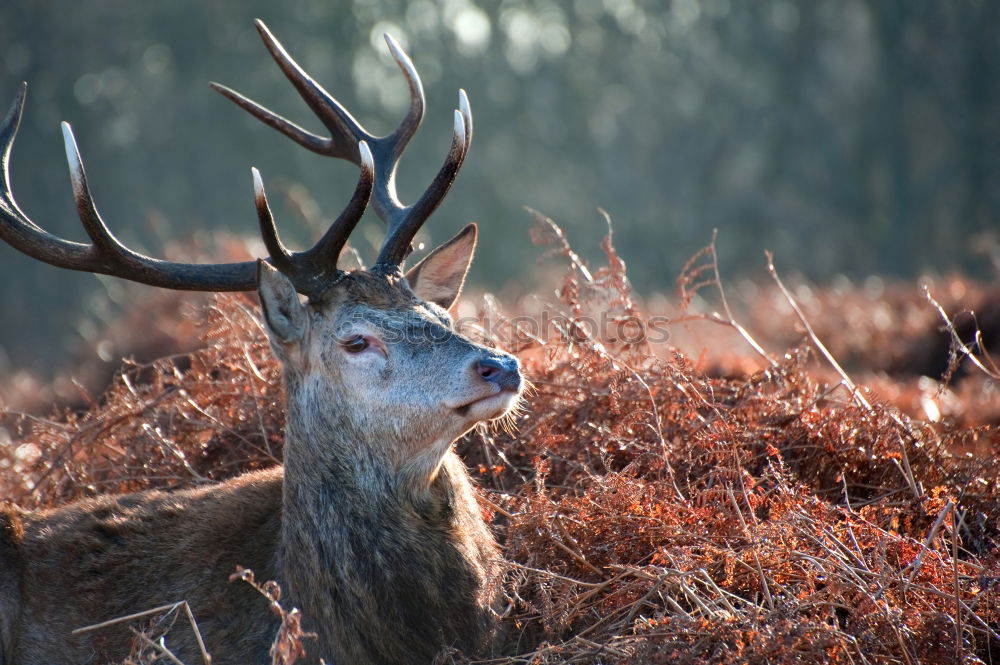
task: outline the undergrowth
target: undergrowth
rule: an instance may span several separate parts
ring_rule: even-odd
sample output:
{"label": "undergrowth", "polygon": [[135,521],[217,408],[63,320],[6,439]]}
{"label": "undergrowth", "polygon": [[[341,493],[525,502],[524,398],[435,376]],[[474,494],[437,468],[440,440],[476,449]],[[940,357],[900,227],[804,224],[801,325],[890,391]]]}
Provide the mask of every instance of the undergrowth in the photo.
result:
{"label": "undergrowth", "polygon": [[[858,386],[823,352],[822,343],[841,344],[834,327],[817,326],[782,354],[771,353],[736,322],[723,293],[712,244],[696,256],[679,279],[682,303],[718,298],[722,313],[683,311],[676,324],[731,330],[748,359],[742,372],[632,334],[626,338],[596,337],[578,320],[595,312],[632,326],[650,320],[630,292],[626,269],[608,236],[603,246],[608,265],[592,271],[573,253],[560,228],[537,215],[535,237],[569,265],[551,308],[557,323],[540,334],[499,315],[497,303],[486,299],[479,319],[507,322],[469,331],[502,342],[520,355],[533,387],[512,430],[479,429],[458,445],[480,483],[483,510],[490,515],[508,563],[502,652],[488,663],[988,663],[1000,649],[1000,613],[996,585],[1000,575],[1000,472],[997,425],[968,413],[960,420],[919,419],[901,402],[881,397],[887,389]],[[8,412],[3,421],[14,441],[0,448],[0,494],[25,507],[51,506],[99,493],[203,484],[280,462],[283,426],[279,374],[250,298],[225,294],[203,311],[204,349],[124,370],[108,391],[87,410],[43,418]],[[996,406],[996,376],[968,376],[977,398]],[[288,654],[300,648],[283,637]]]}

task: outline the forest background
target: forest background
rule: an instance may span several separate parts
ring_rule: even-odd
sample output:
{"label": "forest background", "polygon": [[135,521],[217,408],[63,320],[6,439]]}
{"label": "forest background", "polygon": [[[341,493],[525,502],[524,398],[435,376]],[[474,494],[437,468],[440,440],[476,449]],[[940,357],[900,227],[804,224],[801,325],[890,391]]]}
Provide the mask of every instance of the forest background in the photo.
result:
{"label": "forest background", "polygon": [[[86,0],[62,7],[22,0],[0,6],[0,103],[11,101],[21,81],[29,81],[27,108],[12,160],[14,190],[23,209],[50,232],[81,241],[62,154],[58,121],[69,120],[76,131],[98,206],[116,234],[131,246],[161,257],[173,241],[212,245],[210,229],[255,235],[248,167],[256,165],[268,180],[284,236],[299,247],[319,232],[306,223],[335,216],[355,182],[355,167],[309,154],[250,118],[207,88],[211,80],[231,85],[315,130],[315,123],[258,42],[251,20],[260,16],[312,74],[375,132],[389,132],[406,104],[406,89],[380,37],[386,31],[399,38],[424,78],[429,114],[400,167],[400,197],[409,202],[425,187],[444,154],[458,86],[468,90],[475,117],[474,147],[456,186],[421,240],[438,243],[471,219],[481,223],[482,245],[471,278],[475,287],[521,293],[536,287],[538,250],[530,245],[528,205],[558,220],[585,258],[597,257],[605,227],[598,205],[614,218],[615,241],[639,293],[670,291],[685,260],[719,231],[719,264],[731,279],[764,277],[763,249],[772,249],[786,273],[825,283],[957,272],[989,280],[998,265],[1000,191],[1000,4],[973,0],[807,0],[635,2],[631,0],[297,1],[280,7],[264,0],[149,3]],[[46,374],[114,317],[124,287],[119,281],[53,269],[0,245],[0,373],[23,369]],[[365,258],[382,230],[372,217],[353,240]]]}

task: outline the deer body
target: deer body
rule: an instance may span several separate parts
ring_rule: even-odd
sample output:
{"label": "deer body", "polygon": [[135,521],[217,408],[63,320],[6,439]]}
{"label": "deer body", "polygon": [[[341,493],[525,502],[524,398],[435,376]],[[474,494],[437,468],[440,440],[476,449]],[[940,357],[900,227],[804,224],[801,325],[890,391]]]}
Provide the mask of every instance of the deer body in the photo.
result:
{"label": "deer body", "polygon": [[[268,634],[273,635],[278,623],[261,596],[247,584],[226,582],[237,560],[267,580],[277,577],[275,556],[281,521],[281,469],[244,475],[222,485],[177,492],[151,492],[114,497],[104,496],[48,512],[21,515],[19,535],[13,545],[18,554],[18,594],[0,601],[6,615],[13,617],[14,631],[5,638],[3,663],[29,665],[59,663],[114,663],[126,657],[131,637],[124,624],[72,637],[74,629],[186,599],[192,608],[215,662],[267,663]],[[168,645],[185,663],[200,663],[199,652],[190,628],[182,620],[169,632]]]}
{"label": "deer body", "polygon": [[[499,553],[477,504],[468,473],[451,444],[476,424],[506,415],[518,402],[523,383],[516,358],[476,343],[454,331],[449,311],[459,294],[475,248],[476,228],[471,224],[404,274],[401,267],[415,233],[449,188],[471,140],[471,117],[463,92],[450,153],[430,188],[413,207],[399,204],[393,185],[394,166],[423,113],[422,89],[408,58],[390,41],[390,47],[410,83],[411,109],[403,125],[387,138],[372,137],[294,63],[260,22],[257,27],[276,60],[334,136],[322,140],[225,88],[223,93],[272,126],[317,152],[354,161],[362,171],[353,199],[316,246],[306,252],[289,252],[279,241],[258,172],[254,171],[256,209],[270,259],[257,262],[255,278],[248,263],[211,266],[165,263],[131,252],[116,241],[96,212],[69,127],[64,128],[78,211],[93,245],[81,245],[46,235],[19,210],[12,196],[6,165],[24,100],[23,90],[0,130],[0,238],[31,255],[63,267],[113,274],[170,288],[258,290],[271,346],[283,369],[287,412],[283,468],[251,473],[217,485],[169,493],[156,491],[92,499],[47,512],[0,511],[0,665],[109,662],[125,657],[130,634],[122,624],[72,635],[72,630],[182,600],[188,602],[215,663],[265,663],[279,622],[264,599],[247,584],[227,581],[237,565],[253,569],[260,580],[276,579],[283,589],[282,605],[302,609],[304,629],[318,634],[306,647],[312,660],[353,665],[430,662],[443,647],[457,647],[471,654],[485,651],[494,625]],[[370,197],[390,230],[371,270],[340,271],[335,261]],[[167,648],[190,665],[201,660],[193,632],[179,622],[167,635]]]}
{"label": "deer body", "polygon": [[[243,582],[226,582],[237,564],[252,568],[260,579],[280,579],[286,594],[283,604],[303,609],[306,628],[318,632],[318,640],[305,642],[310,655],[324,656],[328,663],[429,662],[442,646],[453,645],[475,652],[490,635],[498,553],[480,515],[469,512],[471,491],[463,463],[450,451],[426,503],[405,511],[388,496],[368,505],[355,502],[368,498],[336,490],[323,491],[324,510],[313,518],[328,523],[281,528],[289,507],[282,505],[283,474],[281,469],[250,473],[219,486],[171,493],[153,492],[85,501],[63,509],[22,517],[23,535],[15,545],[20,555],[19,594],[2,598],[0,605],[18,624],[0,662],[28,665],[117,662],[125,657],[131,636],[122,625],[69,637],[73,629],[184,599],[188,600],[215,664],[265,663],[279,622],[260,595]],[[189,627],[180,620],[168,634],[167,645],[185,663],[200,663],[199,649]],[[305,543],[309,552],[297,551]]]}

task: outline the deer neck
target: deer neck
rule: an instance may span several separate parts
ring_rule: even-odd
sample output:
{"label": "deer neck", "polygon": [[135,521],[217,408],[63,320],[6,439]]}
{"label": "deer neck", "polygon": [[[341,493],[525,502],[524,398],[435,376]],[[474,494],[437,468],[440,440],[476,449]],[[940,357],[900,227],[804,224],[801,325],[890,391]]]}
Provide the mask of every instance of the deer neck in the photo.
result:
{"label": "deer neck", "polygon": [[[416,542],[407,539],[406,531],[414,529],[423,533],[437,533],[453,519],[457,494],[467,491],[468,479],[463,465],[457,460],[450,472],[439,472],[445,455],[450,454],[450,440],[438,443],[426,454],[433,459],[425,464],[401,463],[392,457],[401,442],[372,437],[370,428],[352,421],[348,413],[328,401],[323,408],[317,408],[308,394],[304,400],[295,383],[289,382],[282,512],[283,555],[287,563],[299,566],[306,560],[311,566],[324,567],[354,556],[367,556],[375,545],[363,543],[374,534],[382,534],[377,544],[396,548],[417,547]],[[311,550],[312,554],[304,559],[298,555]]]}
{"label": "deer neck", "polygon": [[[455,642],[471,645],[483,636],[488,621],[484,582],[496,553],[471,494],[466,471],[459,459],[448,459],[422,492],[398,481],[396,470],[379,451],[379,446],[328,407],[320,417],[314,409],[308,419],[289,403],[279,565],[290,604],[303,610],[306,630],[323,625],[341,637],[317,646],[316,652],[343,662],[407,662],[409,652],[393,654],[390,646],[364,642],[358,636],[398,633],[406,637],[399,642],[430,660],[441,644]],[[440,580],[451,581],[442,589]]]}

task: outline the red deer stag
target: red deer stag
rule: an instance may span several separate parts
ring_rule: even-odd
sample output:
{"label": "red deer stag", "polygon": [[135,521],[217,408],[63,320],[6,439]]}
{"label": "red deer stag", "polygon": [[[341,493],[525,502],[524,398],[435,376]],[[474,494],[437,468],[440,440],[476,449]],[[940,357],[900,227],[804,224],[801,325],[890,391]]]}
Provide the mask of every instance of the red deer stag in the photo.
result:
{"label": "red deer stag", "polygon": [[[461,92],[450,151],[427,191],[410,207],[399,203],[393,182],[397,161],[423,118],[423,86],[409,59],[389,37],[387,42],[410,87],[410,108],[400,127],[384,138],[371,135],[294,61],[260,21],[256,26],[271,55],[331,136],[318,137],[221,85],[213,87],[261,120],[313,152],[354,162],[362,172],[351,201],[314,247],[301,253],[287,250],[278,237],[259,174],[253,170],[256,208],[269,260],[217,265],[170,263],[135,253],[119,243],[97,213],[69,125],[63,129],[76,207],[91,244],[74,243],[46,233],[20,210],[11,193],[8,161],[26,95],[23,85],[0,130],[0,238],[27,255],[55,266],[112,275],[165,288],[216,291],[257,289],[272,348],[283,367],[287,415],[284,468],[250,473],[218,485],[182,491],[103,496],[46,512],[0,511],[0,664],[100,663],[123,657],[128,634],[121,626],[72,636],[73,629],[182,599],[188,601],[216,663],[265,663],[278,621],[249,585],[226,581],[238,564],[255,570],[259,578],[279,580],[289,604],[302,609],[306,628],[319,634],[308,646],[311,656],[342,664],[429,663],[444,646],[476,653],[487,649],[494,624],[499,552],[478,507],[466,468],[451,448],[454,441],[476,424],[505,415],[519,399],[523,381],[516,358],[457,334],[448,312],[458,296],[474,251],[476,228],[471,224],[404,274],[401,267],[415,233],[446,195],[466,155],[473,130],[468,102]],[[370,198],[388,231],[372,268],[343,272],[335,262]],[[200,660],[193,633],[177,626],[168,637],[169,649],[190,664]]]}

